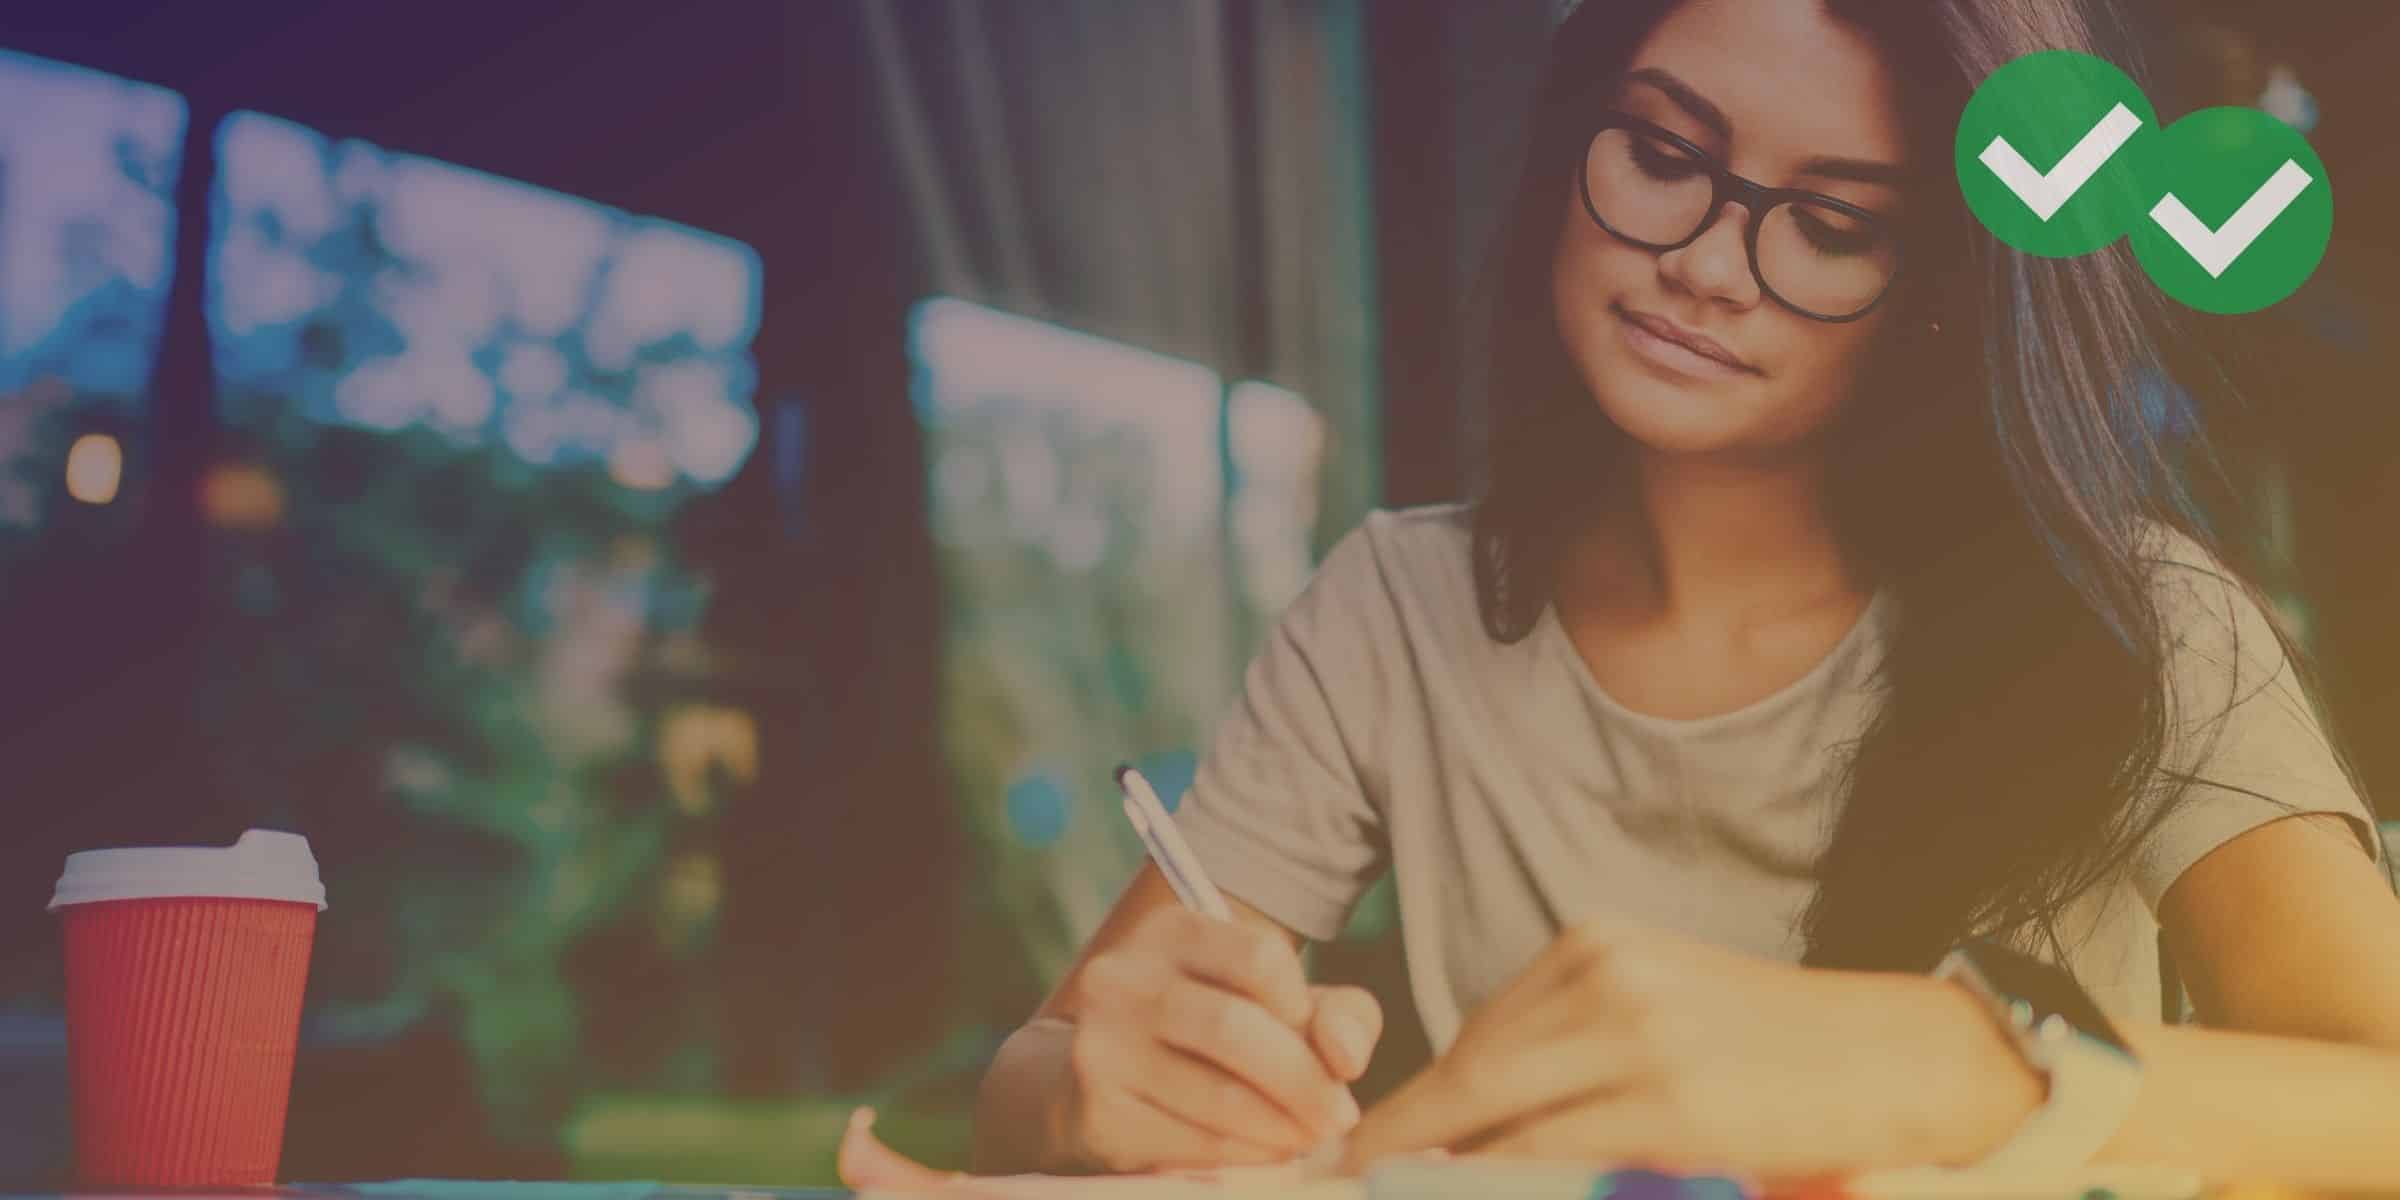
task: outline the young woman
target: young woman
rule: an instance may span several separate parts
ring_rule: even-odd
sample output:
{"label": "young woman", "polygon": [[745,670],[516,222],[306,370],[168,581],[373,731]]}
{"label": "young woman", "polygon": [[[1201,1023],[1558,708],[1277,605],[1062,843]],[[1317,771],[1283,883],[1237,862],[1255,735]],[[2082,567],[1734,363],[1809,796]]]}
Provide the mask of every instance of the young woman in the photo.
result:
{"label": "young woman", "polygon": [[[987,1079],[978,1151],[991,1170],[1278,1160],[1346,1130],[1352,1159],[1432,1147],[1767,1173],[1983,1161],[2044,1114],[2084,1156],[2296,1179],[2400,1179],[2400,922],[2371,819],[2262,610],[2190,531],[2169,459],[2134,399],[2167,326],[2129,253],[2040,261],[2004,249],[1968,221],[1949,176],[1954,125],[1974,82],[2024,52],[2069,47],[2139,67],[2104,0],[1616,0],[1582,4],[1557,32],[1505,245],[1484,478],[1473,506],[1378,514],[1335,548],[1253,666],[1177,820],[1240,914],[1232,925],[1196,918],[1146,869],[1036,1019],[1009,1041]],[[2047,961],[2114,1025],[2139,1064],[2138,1089],[2061,1118],[2062,1076],[2037,1064],[1966,985],[1927,970],[1979,939]],[[1381,1031],[1371,999],[1304,980],[1297,946],[1335,935],[1364,887],[1393,871],[1414,996],[1439,1060],[1362,1121],[1348,1094]],[[2209,1031],[2174,1027],[2184,997]]]}

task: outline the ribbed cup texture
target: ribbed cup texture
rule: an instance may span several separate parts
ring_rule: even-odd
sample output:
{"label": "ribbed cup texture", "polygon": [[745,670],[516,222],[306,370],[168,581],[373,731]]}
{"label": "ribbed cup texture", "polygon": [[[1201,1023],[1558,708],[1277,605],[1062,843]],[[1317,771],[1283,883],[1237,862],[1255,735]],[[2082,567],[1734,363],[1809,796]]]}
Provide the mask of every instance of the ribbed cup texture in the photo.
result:
{"label": "ribbed cup texture", "polygon": [[63,909],[71,1074],[79,1180],[88,1187],[207,1187],[270,1184],[278,1166],[316,911],[311,905],[258,899],[129,899]]}

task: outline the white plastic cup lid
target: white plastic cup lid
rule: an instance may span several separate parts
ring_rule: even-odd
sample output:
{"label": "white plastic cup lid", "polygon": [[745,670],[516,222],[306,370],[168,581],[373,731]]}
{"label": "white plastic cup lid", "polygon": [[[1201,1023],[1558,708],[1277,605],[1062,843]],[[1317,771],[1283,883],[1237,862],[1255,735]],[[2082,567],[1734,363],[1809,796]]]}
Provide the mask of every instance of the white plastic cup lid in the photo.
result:
{"label": "white plastic cup lid", "polygon": [[316,861],[305,837],[294,833],[256,829],[246,831],[231,847],[149,847],[94,850],[70,853],[47,910],[54,912],[68,906],[108,901],[171,898],[221,898],[258,899],[312,904],[321,912],[327,907]]}

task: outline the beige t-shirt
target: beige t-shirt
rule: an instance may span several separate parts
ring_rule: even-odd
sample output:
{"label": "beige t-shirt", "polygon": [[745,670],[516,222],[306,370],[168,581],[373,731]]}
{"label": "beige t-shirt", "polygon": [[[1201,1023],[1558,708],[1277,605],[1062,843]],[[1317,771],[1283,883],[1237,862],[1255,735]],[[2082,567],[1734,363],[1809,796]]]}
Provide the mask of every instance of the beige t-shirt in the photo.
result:
{"label": "beige t-shirt", "polygon": [[[1374,514],[1335,547],[1247,671],[1242,695],[1219,725],[1177,822],[1221,887],[1299,933],[1322,941],[1338,934],[1363,890],[1390,869],[1414,997],[1434,1049],[1446,1049],[1465,1015],[1516,975],[1558,931],[1587,912],[1610,911],[1768,958],[1797,962],[1805,947],[1797,927],[1836,813],[1835,750],[1862,734],[1880,695],[1874,674],[1891,597],[1880,594],[1835,649],[1798,681],[1736,711],[1694,720],[1663,719],[1627,709],[1602,690],[1551,613],[1514,645],[1493,641],[1482,628],[1470,566],[1468,510],[1444,506]],[[2183,870],[2235,835],[2298,809],[2350,816],[2369,854],[2378,853],[2373,823],[2329,747],[2262,614],[2190,540],[2174,537],[2159,572],[2160,612],[2179,647],[2171,658],[2170,694],[2181,712],[2213,714],[2239,694],[2210,746],[2203,785],[2156,830],[2117,883],[2095,890],[2067,913],[2062,932],[2075,973],[2113,1018],[2155,1021],[2161,1012],[2154,909]]]}

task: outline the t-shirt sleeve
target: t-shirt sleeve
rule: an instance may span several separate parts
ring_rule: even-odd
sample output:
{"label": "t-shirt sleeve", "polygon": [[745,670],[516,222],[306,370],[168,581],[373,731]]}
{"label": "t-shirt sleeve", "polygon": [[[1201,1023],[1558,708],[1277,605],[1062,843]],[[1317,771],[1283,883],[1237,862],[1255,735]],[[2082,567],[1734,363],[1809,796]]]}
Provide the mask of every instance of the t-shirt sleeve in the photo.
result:
{"label": "t-shirt sleeve", "polygon": [[2364,852],[2380,861],[2382,850],[2376,824],[2319,720],[2294,664],[2287,657],[2265,612],[2233,575],[2197,545],[2177,534],[2156,566],[2155,592],[2167,641],[2168,723],[2162,766],[2170,778],[2190,781],[2145,840],[2133,863],[2133,881],[2153,912],[2186,869],[2225,843],[2270,821],[2299,814],[2337,813],[2356,836]]}
{"label": "t-shirt sleeve", "polygon": [[1323,942],[1339,935],[1358,899],[1385,868],[1387,854],[1382,823],[1365,768],[1380,730],[1378,640],[1396,634],[1397,626],[1368,535],[1362,528],[1335,545],[1300,596],[1291,603],[1246,671],[1239,698],[1219,722],[1175,821],[1212,879],[1226,891],[1303,936]]}

